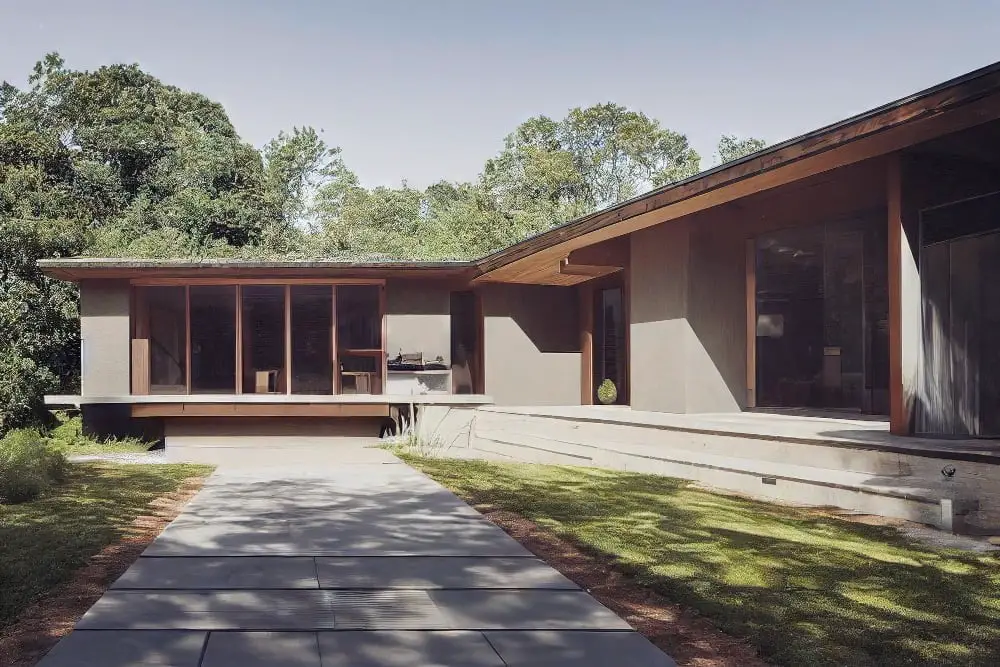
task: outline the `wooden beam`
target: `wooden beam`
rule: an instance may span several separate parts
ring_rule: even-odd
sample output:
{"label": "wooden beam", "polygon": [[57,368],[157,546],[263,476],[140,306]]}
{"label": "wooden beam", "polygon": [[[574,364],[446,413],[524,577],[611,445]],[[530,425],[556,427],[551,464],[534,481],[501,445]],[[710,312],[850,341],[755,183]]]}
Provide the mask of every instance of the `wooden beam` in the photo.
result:
{"label": "wooden beam", "polygon": [[[272,278],[244,278],[231,276],[205,277],[198,275],[193,275],[188,277],[137,277],[132,279],[130,283],[137,286],[218,285],[331,285],[339,284],[348,285],[380,285],[385,283],[384,279],[307,277],[289,278],[277,276]],[[261,275],[267,275],[267,270],[260,270]]]}
{"label": "wooden beam", "polygon": [[352,418],[357,417],[389,417],[391,407],[387,404],[338,404],[278,403],[270,404],[248,403],[165,403],[159,404],[132,404],[130,416],[138,418],[171,417],[269,417],[277,418],[300,417]]}
{"label": "wooden beam", "polygon": [[756,385],[756,375],[757,363],[756,354],[757,348],[756,275],[756,246],[755,239],[746,239],[745,256],[746,326],[746,408],[757,408]]}
{"label": "wooden beam", "polygon": [[559,265],[559,273],[564,275],[591,278],[603,277],[623,270],[623,266],[609,266],[582,264],[571,264],[568,258],[564,258]]}

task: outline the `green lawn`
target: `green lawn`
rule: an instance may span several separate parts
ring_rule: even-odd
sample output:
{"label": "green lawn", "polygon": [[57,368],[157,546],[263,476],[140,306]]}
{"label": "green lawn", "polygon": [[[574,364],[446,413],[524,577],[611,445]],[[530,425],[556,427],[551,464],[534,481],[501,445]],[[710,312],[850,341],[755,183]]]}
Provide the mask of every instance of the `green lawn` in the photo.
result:
{"label": "green lawn", "polygon": [[891,528],[867,526],[786,507],[701,491],[680,480],[606,470],[412,457],[403,458],[472,503],[515,512],[593,552],[612,557],[620,569],[674,601],[695,609],[733,635],[747,638],[767,660],[780,665],[1000,665],[1000,560],[994,556],[937,550],[913,543]]}
{"label": "green lawn", "polygon": [[21,610],[54,586],[64,581],[91,556],[122,537],[134,519],[148,512],[148,504],[156,498],[177,489],[186,478],[209,474],[211,467],[190,465],[116,465],[72,464],[67,481],[39,499],[21,504],[0,505],[0,628],[9,625]]}

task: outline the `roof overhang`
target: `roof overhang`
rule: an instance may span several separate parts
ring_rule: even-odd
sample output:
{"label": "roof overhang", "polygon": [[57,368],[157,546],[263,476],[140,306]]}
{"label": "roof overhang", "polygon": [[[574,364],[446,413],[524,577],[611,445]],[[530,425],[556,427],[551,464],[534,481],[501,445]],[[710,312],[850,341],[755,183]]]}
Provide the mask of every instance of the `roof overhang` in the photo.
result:
{"label": "roof overhang", "polygon": [[606,209],[553,228],[479,260],[481,275],[472,282],[497,282],[561,284],[560,265],[574,250],[679,218],[750,195],[787,184],[834,169],[892,153],[947,134],[1000,119],[1000,62],[876,109],[779,144]]}
{"label": "roof overhang", "polygon": [[369,279],[402,278],[470,280],[477,275],[476,265],[471,262],[355,262],[319,260],[261,261],[255,260],[207,259],[201,260],[88,258],[39,259],[38,265],[47,276],[68,281],[111,279],[145,280],[156,279],[238,279],[243,278],[285,280],[306,279]]}

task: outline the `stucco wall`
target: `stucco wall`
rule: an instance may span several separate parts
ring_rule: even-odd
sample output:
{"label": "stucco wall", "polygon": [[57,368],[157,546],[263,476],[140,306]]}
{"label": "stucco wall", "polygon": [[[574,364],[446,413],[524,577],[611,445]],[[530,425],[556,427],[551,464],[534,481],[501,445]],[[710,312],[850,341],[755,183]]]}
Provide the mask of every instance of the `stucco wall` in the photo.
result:
{"label": "stucco wall", "polygon": [[634,233],[631,238],[630,310],[631,314],[630,334],[631,404],[634,409],[681,413],[739,411],[745,395],[740,386],[745,373],[745,316],[743,251],[740,239],[719,239],[691,226],[687,220],[654,226]]}
{"label": "stucco wall", "polygon": [[485,374],[486,391],[498,405],[578,405],[580,401],[581,368],[578,299],[575,291],[569,288],[529,285],[487,285],[481,290],[484,316]]}
{"label": "stucco wall", "polygon": [[386,286],[387,352],[391,359],[400,353],[422,352],[426,360],[431,360],[440,355],[446,364],[450,364],[450,287],[442,283],[430,281],[389,281]]}
{"label": "stucco wall", "polygon": [[127,281],[82,281],[80,287],[81,350],[82,375],[81,380],[81,393],[85,396],[109,396],[128,395],[130,391],[130,289]]}

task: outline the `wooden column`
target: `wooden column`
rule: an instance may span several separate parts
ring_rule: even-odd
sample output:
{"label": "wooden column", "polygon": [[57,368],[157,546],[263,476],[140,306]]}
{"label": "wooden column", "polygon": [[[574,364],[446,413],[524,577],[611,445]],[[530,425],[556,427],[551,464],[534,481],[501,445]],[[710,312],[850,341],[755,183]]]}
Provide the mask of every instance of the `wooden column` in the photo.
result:
{"label": "wooden column", "polygon": [[578,292],[580,315],[581,380],[581,405],[593,405],[593,347],[594,309],[593,305],[594,293],[593,287],[588,283],[579,285]]}
{"label": "wooden column", "polygon": [[186,394],[192,394],[192,366],[191,357],[192,353],[191,346],[191,318],[190,295],[190,286],[185,284],[185,327],[186,337],[185,352],[186,358],[185,362],[186,376]]}
{"label": "wooden column", "polygon": [[746,307],[747,316],[746,321],[746,408],[757,408],[756,397],[756,369],[757,365],[756,352],[756,337],[757,323],[756,300],[756,246],[755,239],[747,239],[745,253],[745,273]]}
{"label": "wooden column", "polygon": [[331,285],[331,344],[332,366],[332,394],[339,394],[341,382],[339,364],[339,357],[337,335],[337,290],[336,285]]}
{"label": "wooden column", "polygon": [[236,306],[235,310],[236,332],[236,394],[243,394],[243,331],[242,300],[241,285],[236,284]]}
{"label": "wooden column", "polygon": [[287,283],[284,287],[284,300],[285,346],[285,394],[292,394],[292,347],[291,324],[291,285]]}
{"label": "wooden column", "polygon": [[922,343],[922,308],[920,278],[917,263],[918,248],[910,240],[917,232],[917,220],[910,220],[905,190],[902,156],[897,153],[889,156],[887,179],[889,334],[889,361],[890,431],[898,435],[910,435],[913,429],[912,417],[919,392],[921,366],[923,362]]}

